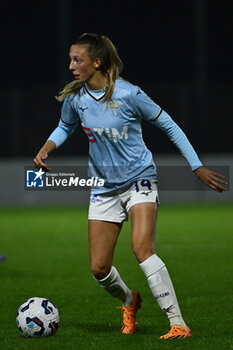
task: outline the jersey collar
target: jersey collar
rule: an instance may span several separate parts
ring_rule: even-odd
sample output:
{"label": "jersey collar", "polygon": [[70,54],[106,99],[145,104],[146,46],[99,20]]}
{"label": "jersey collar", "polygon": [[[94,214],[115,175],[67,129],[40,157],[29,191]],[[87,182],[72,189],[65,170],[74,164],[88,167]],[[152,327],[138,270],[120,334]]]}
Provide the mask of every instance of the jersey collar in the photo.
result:
{"label": "jersey collar", "polygon": [[99,101],[105,96],[106,92],[106,88],[104,87],[103,89],[99,90],[92,90],[88,88],[86,84],[84,84],[84,88],[85,90],[94,100]]}

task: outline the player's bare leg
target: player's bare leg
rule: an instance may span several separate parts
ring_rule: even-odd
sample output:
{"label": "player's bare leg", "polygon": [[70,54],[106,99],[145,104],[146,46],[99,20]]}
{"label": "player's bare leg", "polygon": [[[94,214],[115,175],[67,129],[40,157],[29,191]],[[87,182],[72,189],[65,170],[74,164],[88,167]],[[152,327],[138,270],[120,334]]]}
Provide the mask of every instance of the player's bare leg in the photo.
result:
{"label": "player's bare leg", "polygon": [[133,334],[136,330],[136,311],[140,308],[142,299],[139,293],[130,290],[123,281],[116,268],[112,264],[115,246],[121,229],[122,224],[96,220],[89,220],[89,246],[90,252],[91,270],[96,281],[108,292],[114,297],[115,297],[122,301],[123,305],[120,309],[122,309],[123,316],[122,333]]}
{"label": "player's bare leg", "polygon": [[121,278],[116,268],[112,265],[115,246],[122,226],[122,224],[116,223],[97,220],[89,220],[89,242],[90,258],[91,270],[94,277],[99,284],[108,292],[113,296],[121,300],[124,305],[128,305],[133,301],[133,297],[132,292],[125,284]]}
{"label": "player's bare leg", "polygon": [[158,210],[157,203],[141,203],[133,206],[130,211],[130,216],[132,224],[131,243],[133,251],[139,263],[141,263],[154,254],[155,250],[154,246],[155,238],[155,230],[156,226],[157,214]]}
{"label": "player's bare leg", "polygon": [[151,290],[160,307],[167,315],[170,322],[171,328],[170,332],[161,338],[167,339],[176,338],[186,338],[191,336],[191,332],[186,325],[182,317],[172,282],[165,265],[161,259],[155,254],[154,243],[158,207],[157,203],[142,203],[134,205],[131,209],[130,214],[132,224],[132,248],[143,272],[144,272]]}
{"label": "player's bare leg", "polygon": [[96,278],[101,279],[105,277],[109,274],[112,264],[115,246],[122,226],[122,224],[109,222],[105,221],[95,220],[88,220],[89,242],[89,246],[90,258],[91,270],[93,274]]}

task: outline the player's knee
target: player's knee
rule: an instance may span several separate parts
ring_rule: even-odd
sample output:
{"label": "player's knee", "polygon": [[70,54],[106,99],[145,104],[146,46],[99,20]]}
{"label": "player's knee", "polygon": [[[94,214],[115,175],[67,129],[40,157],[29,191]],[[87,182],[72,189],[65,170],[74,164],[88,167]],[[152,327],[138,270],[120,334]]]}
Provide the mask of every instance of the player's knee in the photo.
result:
{"label": "player's knee", "polygon": [[91,271],[94,277],[99,280],[103,279],[109,274],[111,267],[111,266],[109,267],[105,265],[96,264],[92,264],[94,265],[91,265]]}
{"label": "player's knee", "polygon": [[147,259],[149,257],[154,254],[154,250],[151,244],[148,244],[144,242],[137,241],[132,243],[132,249],[136,257],[139,262],[140,263]]}

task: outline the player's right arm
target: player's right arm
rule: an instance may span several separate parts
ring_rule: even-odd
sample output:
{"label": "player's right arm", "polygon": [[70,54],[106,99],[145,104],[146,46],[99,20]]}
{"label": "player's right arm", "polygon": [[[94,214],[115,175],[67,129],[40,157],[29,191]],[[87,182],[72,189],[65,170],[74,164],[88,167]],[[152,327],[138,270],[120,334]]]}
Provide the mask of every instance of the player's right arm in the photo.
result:
{"label": "player's right arm", "polygon": [[49,153],[53,151],[56,147],[56,145],[53,141],[49,140],[48,140],[41,149],[38,153],[36,157],[34,158],[33,163],[34,161],[34,166],[38,169],[42,168],[46,172],[51,170],[44,162],[48,156]]}
{"label": "player's right arm", "polygon": [[79,117],[77,113],[71,104],[68,97],[64,102],[62,107],[61,118],[59,122],[58,127],[54,130],[36,156],[33,161],[36,168],[38,169],[42,168],[45,171],[50,171],[51,169],[44,162],[47,158],[49,153],[60,146],[75,130],[79,122]]}

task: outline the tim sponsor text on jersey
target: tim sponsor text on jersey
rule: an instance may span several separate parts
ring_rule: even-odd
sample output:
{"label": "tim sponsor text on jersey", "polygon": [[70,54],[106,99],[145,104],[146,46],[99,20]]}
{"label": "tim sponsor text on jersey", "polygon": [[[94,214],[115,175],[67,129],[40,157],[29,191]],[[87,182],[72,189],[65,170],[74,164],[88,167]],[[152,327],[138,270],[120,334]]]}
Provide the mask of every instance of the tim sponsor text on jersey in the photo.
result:
{"label": "tim sponsor text on jersey", "polygon": [[104,140],[104,134],[106,134],[107,138],[111,141],[115,142],[116,144],[119,140],[124,139],[128,139],[128,126],[123,126],[121,133],[117,128],[104,128],[100,127],[96,128],[92,128],[92,130],[89,128],[83,127],[83,128],[86,133],[88,137],[90,142],[95,142],[96,140],[94,135],[96,135],[91,132],[92,131],[98,135],[103,142]]}

